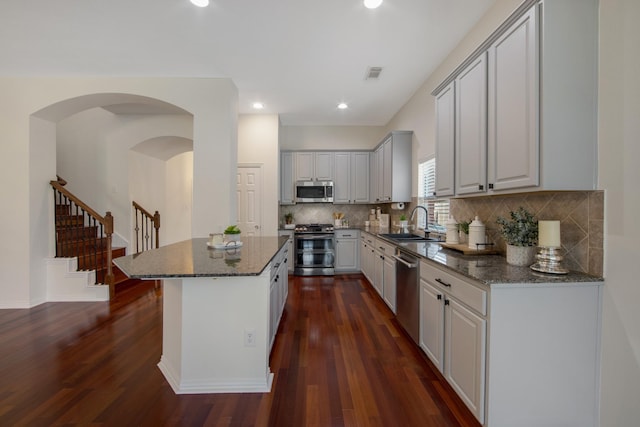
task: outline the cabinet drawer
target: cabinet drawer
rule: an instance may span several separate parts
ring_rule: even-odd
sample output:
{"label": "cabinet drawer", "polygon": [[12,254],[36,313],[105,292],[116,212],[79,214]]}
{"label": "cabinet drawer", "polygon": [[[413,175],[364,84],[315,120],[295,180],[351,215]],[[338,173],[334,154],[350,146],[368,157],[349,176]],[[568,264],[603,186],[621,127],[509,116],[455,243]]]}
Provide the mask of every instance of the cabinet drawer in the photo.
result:
{"label": "cabinet drawer", "polygon": [[420,277],[427,281],[452,297],[465,304],[469,307],[475,310],[483,316],[486,316],[487,296],[487,292],[454,275],[449,273],[426,262],[422,261],[420,267]]}
{"label": "cabinet drawer", "polygon": [[390,256],[394,255],[395,253],[395,246],[387,243],[386,242],[379,239],[375,239],[374,244],[375,249],[379,252],[385,255]]}
{"label": "cabinet drawer", "polygon": [[344,229],[342,230],[335,230],[334,234],[336,239],[353,238],[359,238],[360,234],[359,230],[349,229]]}

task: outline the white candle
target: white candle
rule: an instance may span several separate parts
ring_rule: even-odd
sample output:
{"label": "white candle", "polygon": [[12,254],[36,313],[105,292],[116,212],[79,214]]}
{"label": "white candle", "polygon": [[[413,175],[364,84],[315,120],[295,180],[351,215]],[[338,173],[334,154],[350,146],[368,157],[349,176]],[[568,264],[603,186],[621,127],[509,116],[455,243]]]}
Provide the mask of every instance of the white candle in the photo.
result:
{"label": "white candle", "polygon": [[553,221],[539,221],[538,224],[539,237],[538,242],[538,246],[543,247],[554,247],[558,248],[561,246],[560,231],[560,221],[555,220]]}

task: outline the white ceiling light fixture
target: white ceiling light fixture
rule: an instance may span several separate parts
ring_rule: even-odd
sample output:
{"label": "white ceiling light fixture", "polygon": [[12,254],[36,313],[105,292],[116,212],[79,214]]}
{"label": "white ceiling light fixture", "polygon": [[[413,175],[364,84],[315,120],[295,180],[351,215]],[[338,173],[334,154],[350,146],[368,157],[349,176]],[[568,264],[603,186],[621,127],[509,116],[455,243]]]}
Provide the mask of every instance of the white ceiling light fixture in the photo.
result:
{"label": "white ceiling light fixture", "polygon": [[369,9],[375,9],[379,7],[382,3],[383,0],[364,0],[364,6]]}
{"label": "white ceiling light fixture", "polygon": [[190,0],[193,5],[200,7],[207,7],[209,4],[209,0]]}
{"label": "white ceiling light fixture", "polygon": [[338,109],[343,110],[348,109],[348,104],[343,102],[342,102],[337,105],[337,107]]}
{"label": "white ceiling light fixture", "polygon": [[259,110],[264,109],[264,104],[261,102],[254,102],[252,105],[253,109]]}

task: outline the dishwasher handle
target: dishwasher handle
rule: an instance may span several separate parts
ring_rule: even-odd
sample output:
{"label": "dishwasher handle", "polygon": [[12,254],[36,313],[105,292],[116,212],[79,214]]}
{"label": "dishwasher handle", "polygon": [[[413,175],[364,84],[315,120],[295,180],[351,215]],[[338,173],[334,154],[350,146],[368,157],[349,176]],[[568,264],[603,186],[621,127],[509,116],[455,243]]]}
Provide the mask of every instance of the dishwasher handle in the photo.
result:
{"label": "dishwasher handle", "polygon": [[399,256],[395,255],[393,255],[393,258],[404,265],[409,268],[415,268],[419,265],[418,264],[417,262],[410,262]]}

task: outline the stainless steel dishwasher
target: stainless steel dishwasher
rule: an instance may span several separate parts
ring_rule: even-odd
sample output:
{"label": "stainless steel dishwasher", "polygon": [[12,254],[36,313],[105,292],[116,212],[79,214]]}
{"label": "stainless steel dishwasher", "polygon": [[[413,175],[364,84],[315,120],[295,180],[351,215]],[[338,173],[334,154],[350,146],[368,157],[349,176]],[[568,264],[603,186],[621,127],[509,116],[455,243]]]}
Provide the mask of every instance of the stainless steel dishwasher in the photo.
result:
{"label": "stainless steel dishwasher", "polygon": [[419,259],[415,256],[398,248],[394,257],[396,261],[396,316],[398,321],[419,346],[419,300],[420,296],[419,291]]}

